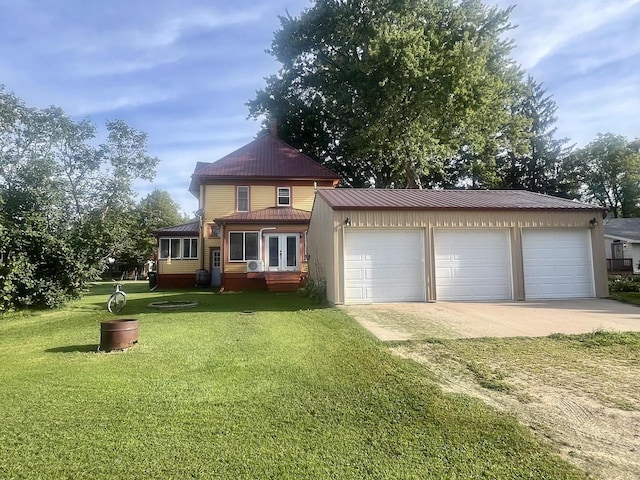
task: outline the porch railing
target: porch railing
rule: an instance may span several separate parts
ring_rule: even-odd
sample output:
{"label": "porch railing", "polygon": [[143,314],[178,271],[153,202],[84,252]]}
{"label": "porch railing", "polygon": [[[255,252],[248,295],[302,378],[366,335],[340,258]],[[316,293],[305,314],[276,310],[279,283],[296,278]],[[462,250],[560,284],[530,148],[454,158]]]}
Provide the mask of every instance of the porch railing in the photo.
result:
{"label": "porch railing", "polygon": [[633,272],[633,266],[632,259],[628,258],[623,259],[607,259],[607,271],[610,273],[628,273]]}

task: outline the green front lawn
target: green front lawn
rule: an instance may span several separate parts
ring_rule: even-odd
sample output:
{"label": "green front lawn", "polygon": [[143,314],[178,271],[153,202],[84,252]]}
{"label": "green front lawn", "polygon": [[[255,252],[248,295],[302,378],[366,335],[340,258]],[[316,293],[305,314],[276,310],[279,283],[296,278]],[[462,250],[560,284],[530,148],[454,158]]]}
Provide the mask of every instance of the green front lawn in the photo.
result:
{"label": "green front lawn", "polygon": [[[126,478],[346,478],[549,479],[585,477],[537,442],[526,429],[469,398],[443,394],[422,367],[399,360],[341,310],[318,308],[295,294],[274,295],[266,293],[216,294],[206,291],[150,293],[143,283],[125,285],[130,298],[124,315],[140,319],[140,344],[127,352],[97,353],[101,320],[113,318],[104,307],[111,285],[100,285],[82,301],[60,311],[11,315],[0,319],[0,479]],[[199,307],[177,312],[156,312],[146,306],[150,301],[196,299]]]}
{"label": "green front lawn", "polygon": [[615,300],[636,305],[640,305],[640,293],[636,292],[610,292],[610,297]]}

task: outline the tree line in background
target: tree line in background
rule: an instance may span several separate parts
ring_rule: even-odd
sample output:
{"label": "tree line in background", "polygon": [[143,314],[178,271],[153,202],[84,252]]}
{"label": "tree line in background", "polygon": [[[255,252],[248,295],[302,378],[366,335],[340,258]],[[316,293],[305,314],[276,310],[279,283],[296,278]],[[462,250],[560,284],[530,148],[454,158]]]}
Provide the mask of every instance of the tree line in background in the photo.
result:
{"label": "tree line in background", "polygon": [[163,226],[179,223],[184,220],[167,192],[154,191],[136,205],[132,184],[137,179],[153,180],[158,159],[147,154],[146,147],[146,134],[130,127],[121,120],[106,122],[107,141],[95,146],[96,128],[88,119],[74,121],[58,107],[39,109],[28,107],[14,95],[0,88],[0,312],[27,306],[53,307],[79,295],[90,281],[97,280],[105,268],[108,257],[115,257],[123,265],[138,266],[156,251],[152,231]]}
{"label": "tree line in background", "polygon": [[263,117],[266,132],[272,119],[277,119],[279,137],[316,158],[342,176],[344,186],[387,188],[458,188],[521,189],[568,198],[579,198],[605,206],[615,216],[634,216],[639,213],[640,143],[614,134],[600,135],[586,147],[574,150],[567,139],[556,139],[556,104],[543,86],[519,67],[510,57],[513,44],[503,36],[512,28],[509,22],[510,9],[491,8],[476,0],[318,0],[298,17],[281,17],[281,28],[275,32],[269,53],[282,65],[279,73],[266,79],[266,86],[247,104],[252,117]]}

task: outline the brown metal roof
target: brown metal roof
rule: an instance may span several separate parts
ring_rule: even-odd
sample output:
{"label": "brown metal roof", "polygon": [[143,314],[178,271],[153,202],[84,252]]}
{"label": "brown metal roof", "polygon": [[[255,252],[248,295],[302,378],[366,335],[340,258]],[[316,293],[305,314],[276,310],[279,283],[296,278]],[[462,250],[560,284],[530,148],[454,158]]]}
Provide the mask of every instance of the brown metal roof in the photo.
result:
{"label": "brown metal roof", "polygon": [[283,141],[270,134],[266,134],[215,162],[197,166],[193,174],[194,177],[213,177],[236,178],[241,177],[303,179],[328,179],[339,180],[339,176],[319,163]]}
{"label": "brown metal roof", "polygon": [[247,212],[236,213],[228,216],[220,217],[215,219],[216,223],[304,223],[309,223],[311,212],[287,207],[270,207],[265,209]]}
{"label": "brown metal roof", "polygon": [[393,210],[420,209],[427,210],[446,209],[469,210],[477,209],[484,210],[511,210],[522,209],[545,210],[567,209],[606,210],[601,207],[552,196],[517,190],[432,190],[400,189],[348,189],[322,189],[317,192],[334,210],[355,210],[372,209]]}
{"label": "brown metal roof", "polygon": [[153,233],[157,236],[164,235],[189,236],[199,236],[199,221],[194,221],[187,223],[174,226],[166,227],[157,230]]}

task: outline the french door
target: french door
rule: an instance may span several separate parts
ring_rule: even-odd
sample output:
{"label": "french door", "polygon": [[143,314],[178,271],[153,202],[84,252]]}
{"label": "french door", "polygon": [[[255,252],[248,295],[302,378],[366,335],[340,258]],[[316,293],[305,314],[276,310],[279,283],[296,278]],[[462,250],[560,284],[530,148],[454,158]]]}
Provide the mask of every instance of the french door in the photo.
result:
{"label": "french door", "polygon": [[266,267],[268,271],[299,271],[299,234],[270,234],[266,236]]}

